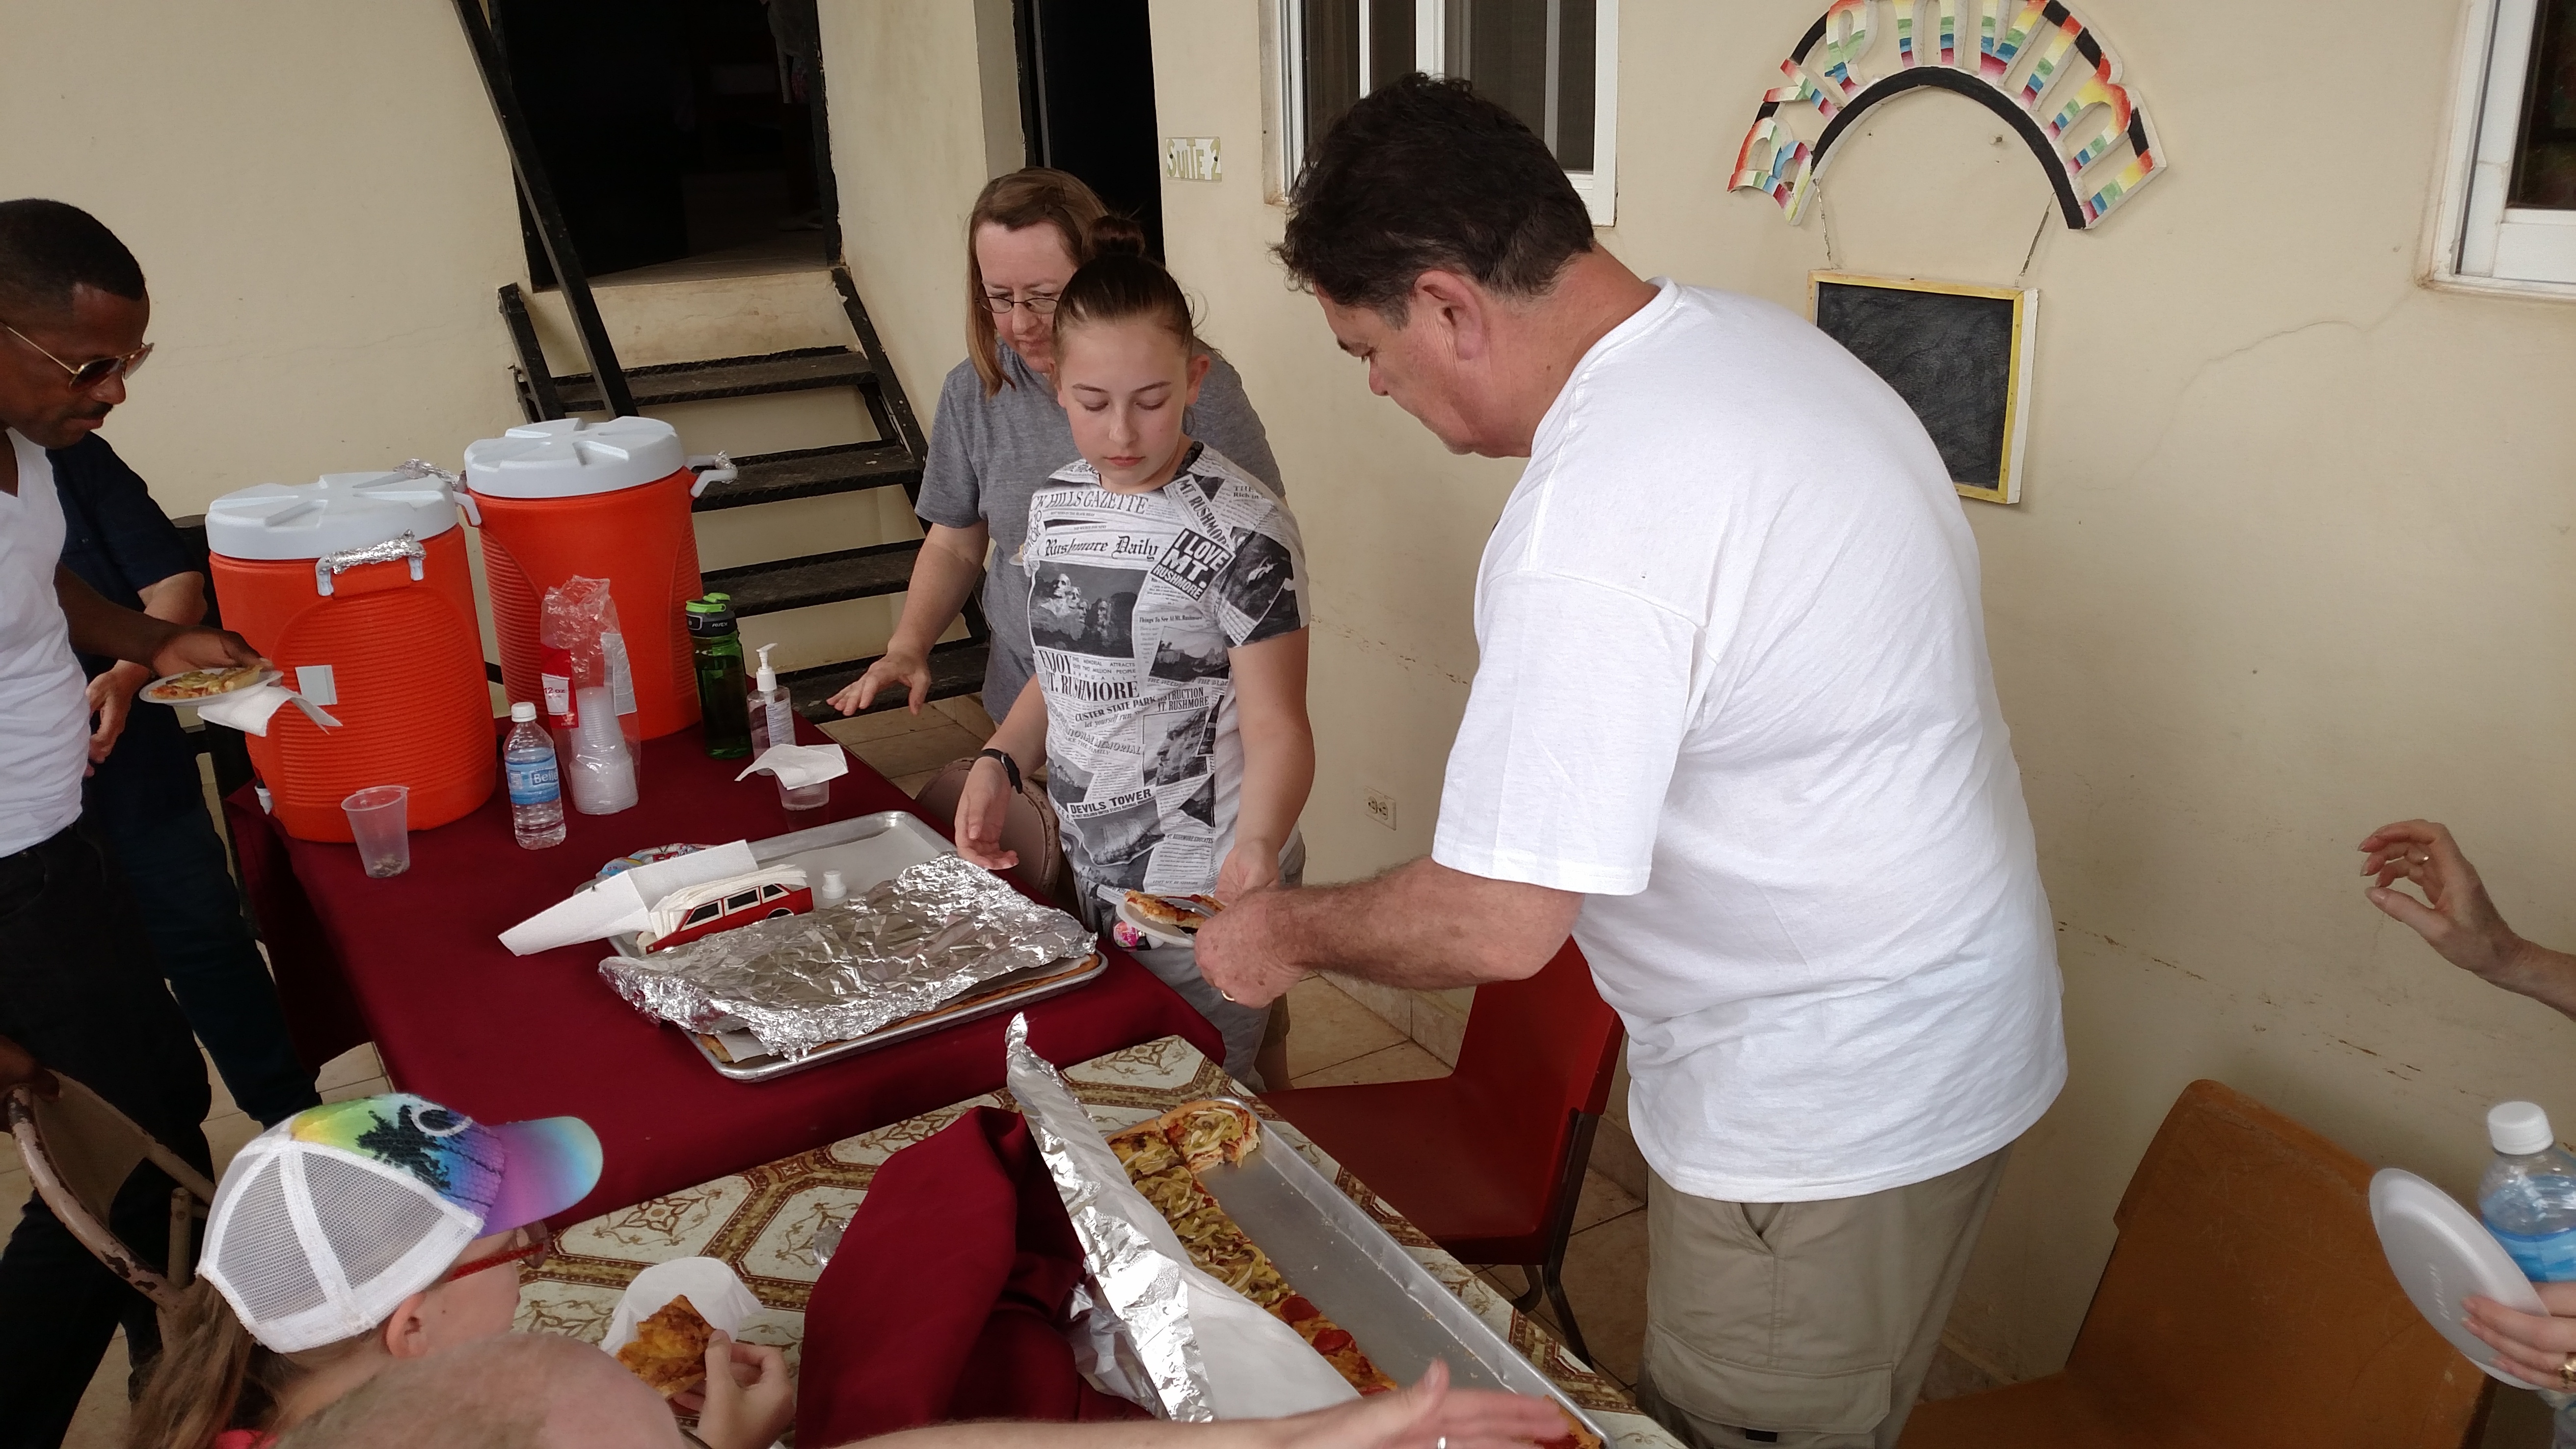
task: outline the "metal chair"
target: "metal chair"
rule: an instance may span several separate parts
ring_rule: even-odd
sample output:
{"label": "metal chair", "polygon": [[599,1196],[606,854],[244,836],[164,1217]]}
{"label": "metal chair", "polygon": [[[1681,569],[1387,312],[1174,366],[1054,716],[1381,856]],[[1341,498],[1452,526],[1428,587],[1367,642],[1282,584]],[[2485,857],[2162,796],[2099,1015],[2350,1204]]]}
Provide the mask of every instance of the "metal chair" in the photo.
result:
{"label": "metal chair", "polygon": [[1545,1292],[1576,1356],[1592,1361],[1563,1289],[1562,1266],[1597,1123],[1605,1108],[1623,1034],[1618,1015],[1597,995],[1586,960],[1571,940],[1530,979],[1478,986],[1455,1070],[1446,1077],[1419,1081],[1281,1090],[1261,1098],[1448,1251],[1466,1263],[1522,1265],[1530,1284],[1514,1305],[1528,1312]]}
{"label": "metal chair", "polygon": [[[29,1085],[16,1086],[0,1103],[33,1187],[55,1216],[100,1262],[151,1300],[166,1318],[192,1279],[190,1268],[196,1221],[208,1211],[216,1185],[89,1088],[57,1073],[60,1097],[46,1101]],[[132,1171],[147,1160],[178,1184],[171,1193],[166,1272],[155,1270],[109,1227],[112,1205]]]}
{"label": "metal chair", "polygon": [[2219,1449],[2457,1449],[2476,1443],[2493,1384],[2417,1315],[2387,1265],[2368,1210],[2370,1165],[2313,1131],[2218,1082],[2202,1079],[2185,1088],[2152,1141],[2113,1216],[2119,1235],[2062,1373],[1914,1408],[1900,1449],[1978,1449],[1998,1445],[2046,1445],[2072,1449],[2144,1449],[2188,1445]]}

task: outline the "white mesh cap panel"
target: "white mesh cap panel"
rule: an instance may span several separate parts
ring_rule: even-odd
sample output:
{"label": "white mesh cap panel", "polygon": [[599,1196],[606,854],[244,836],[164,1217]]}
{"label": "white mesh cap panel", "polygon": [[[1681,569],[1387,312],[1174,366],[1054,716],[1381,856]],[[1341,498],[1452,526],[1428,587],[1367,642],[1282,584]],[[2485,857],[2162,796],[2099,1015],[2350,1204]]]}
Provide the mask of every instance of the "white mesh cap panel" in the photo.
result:
{"label": "white mesh cap panel", "polygon": [[274,1128],[244,1149],[219,1192],[207,1233],[203,1274],[223,1292],[253,1337],[276,1352],[295,1352],[351,1338],[382,1323],[405,1298],[432,1286],[480,1231],[477,1218],[403,1171],[335,1148],[291,1139]]}
{"label": "white mesh cap panel", "polygon": [[[419,1186],[351,1162],[313,1153],[305,1157],[303,1177],[316,1220],[345,1281],[359,1297],[441,1227],[447,1219],[436,1199],[424,1196]],[[395,1293],[397,1300],[427,1285],[408,1282]]]}
{"label": "white mesh cap panel", "polygon": [[227,1204],[226,1223],[205,1265],[206,1274],[217,1281],[245,1323],[282,1319],[323,1306],[327,1295],[298,1239],[286,1199],[282,1163],[273,1157],[260,1163]]}

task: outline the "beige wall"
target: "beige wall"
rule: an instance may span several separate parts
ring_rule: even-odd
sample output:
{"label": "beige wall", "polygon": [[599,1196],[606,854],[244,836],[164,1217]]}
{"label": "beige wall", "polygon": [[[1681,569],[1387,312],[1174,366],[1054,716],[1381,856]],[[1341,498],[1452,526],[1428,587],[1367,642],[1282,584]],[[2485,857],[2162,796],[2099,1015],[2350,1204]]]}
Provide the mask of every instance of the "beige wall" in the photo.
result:
{"label": "beige wall", "polygon": [[[1953,1327],[1970,1349],[2016,1375],[2059,1363],[2111,1242],[2110,1208],[2167,1105],[2192,1077],[2222,1077],[2381,1162],[2407,1164],[2465,1195],[2483,1159],[2481,1111],[2501,1096],[2531,1095],[2576,1124],[2576,1025],[2461,976],[2361,900],[2352,844],[2383,820],[2428,812],[2460,828],[2511,920],[2535,936],[2576,944],[2576,778],[2568,743],[2576,664],[2564,637],[2576,565],[2576,412],[2563,401],[2576,307],[2437,294],[2412,279],[2449,81],[2453,7],[2382,7],[2323,26],[2305,6],[2097,0],[2090,7],[2155,116],[2174,168],[2093,234],[2067,233],[2023,143],[1966,100],[1921,92],[1885,105],[1840,146],[1816,213],[1791,230],[1767,200],[1723,191],[1743,126],[1822,0],[1629,0],[1621,7],[1619,223],[1604,239],[1636,268],[1804,305],[1805,272],[1823,267],[2040,288],[2044,296],[2024,504],[1964,504],[1982,542],[1993,659],[2035,818],[2066,974],[2072,1084],[2019,1152]],[[1262,252],[1282,223],[1253,158],[1264,127],[1263,0],[1165,0],[1154,9],[1162,132],[1224,137],[1229,170],[1219,184],[1165,183],[1170,254],[1267,420],[1312,552],[1319,599],[1313,707],[1322,769],[1305,822],[1319,879],[1356,874],[1426,848],[1447,744],[1476,662],[1468,614],[1475,558],[1517,466],[1450,458],[1365,384]],[[2347,106],[2290,106],[2267,58],[2288,54]],[[1399,830],[1364,822],[1363,788],[1397,795]]]}
{"label": "beige wall", "polygon": [[104,434],[144,474],[171,514],[196,513],[216,494],[261,481],[304,482],[325,471],[386,467],[416,455],[454,463],[465,443],[517,421],[495,288],[525,271],[505,151],[447,0],[243,0],[219,5],[17,0],[5,17],[13,80],[0,90],[0,196],[48,195],[84,206],[114,228],[140,258],[153,292],[155,357]]}

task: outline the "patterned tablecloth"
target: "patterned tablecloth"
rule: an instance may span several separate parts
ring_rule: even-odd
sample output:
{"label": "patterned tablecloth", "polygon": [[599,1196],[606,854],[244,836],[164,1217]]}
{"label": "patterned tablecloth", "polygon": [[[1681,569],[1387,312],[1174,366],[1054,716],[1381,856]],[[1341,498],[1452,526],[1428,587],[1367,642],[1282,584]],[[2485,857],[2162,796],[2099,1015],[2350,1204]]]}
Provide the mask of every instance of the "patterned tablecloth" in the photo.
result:
{"label": "patterned tablecloth", "polygon": [[[974,1098],[824,1147],[581,1222],[559,1233],[553,1256],[522,1285],[518,1327],[599,1341],[628,1282],[646,1265],[686,1256],[708,1256],[730,1263],[765,1309],[740,1334],[745,1340],[780,1346],[794,1362],[802,1338],[803,1310],[819,1270],[810,1246],[817,1227],[847,1220],[869,1187],[877,1165],[905,1146],[928,1138],[976,1106],[1014,1107],[1006,1093]],[[1589,1413],[1622,1449],[1678,1449],[1676,1440],[1640,1412],[1618,1384],[1592,1371],[1538,1322],[1531,1320],[1284,1121],[1264,1110],[1267,1130],[1300,1153],[1385,1228],[1400,1245]],[[1064,1075],[1095,1120],[1112,1131],[1155,1116],[1181,1103],[1223,1093],[1258,1100],[1180,1037],[1166,1037],[1069,1067]]]}

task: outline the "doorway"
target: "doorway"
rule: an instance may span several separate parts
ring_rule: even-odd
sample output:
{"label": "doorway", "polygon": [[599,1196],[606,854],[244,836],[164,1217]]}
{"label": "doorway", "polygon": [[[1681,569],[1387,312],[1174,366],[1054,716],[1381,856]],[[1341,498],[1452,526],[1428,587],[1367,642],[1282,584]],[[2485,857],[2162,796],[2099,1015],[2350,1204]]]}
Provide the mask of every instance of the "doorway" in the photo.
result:
{"label": "doorway", "polygon": [[1145,233],[1150,254],[1163,256],[1160,142],[1155,111],[1153,60],[1147,0],[1013,0],[1028,164],[1055,167],[1084,180],[1111,210],[1137,218]]}
{"label": "doorway", "polygon": [[[494,0],[493,19],[519,101],[583,268],[593,279],[681,260],[760,267],[826,264],[838,242],[824,123],[816,0]],[[522,206],[532,280],[543,288],[555,278]]]}

